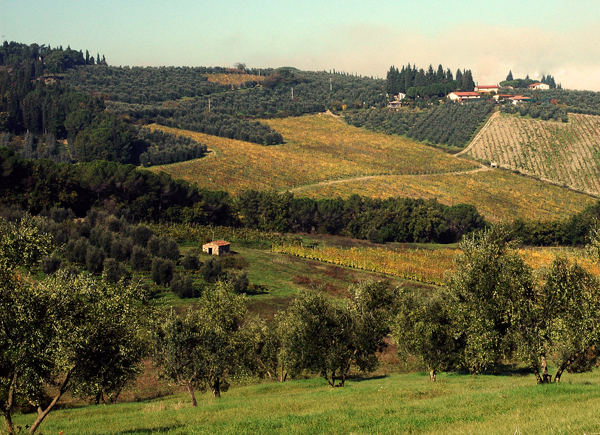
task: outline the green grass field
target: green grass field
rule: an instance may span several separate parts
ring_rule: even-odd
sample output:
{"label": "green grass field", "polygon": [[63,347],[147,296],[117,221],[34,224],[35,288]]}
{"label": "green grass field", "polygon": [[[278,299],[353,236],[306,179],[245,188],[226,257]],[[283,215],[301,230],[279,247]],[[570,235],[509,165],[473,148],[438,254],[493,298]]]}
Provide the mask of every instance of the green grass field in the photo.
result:
{"label": "green grass field", "polygon": [[[217,401],[208,393],[198,396],[198,408],[191,407],[186,394],[175,395],[144,402],[81,407],[51,413],[41,430],[45,434],[83,435],[118,434],[418,434],[523,434],[592,434],[600,432],[600,371],[586,374],[566,375],[562,384],[537,386],[532,375],[523,376],[517,372],[511,374],[478,376],[453,374],[440,374],[436,383],[431,383],[425,373],[399,374],[349,380],[345,387],[332,389],[320,378],[279,383],[264,382],[258,384],[234,387]],[[18,416],[17,423],[25,425],[31,416]]]}

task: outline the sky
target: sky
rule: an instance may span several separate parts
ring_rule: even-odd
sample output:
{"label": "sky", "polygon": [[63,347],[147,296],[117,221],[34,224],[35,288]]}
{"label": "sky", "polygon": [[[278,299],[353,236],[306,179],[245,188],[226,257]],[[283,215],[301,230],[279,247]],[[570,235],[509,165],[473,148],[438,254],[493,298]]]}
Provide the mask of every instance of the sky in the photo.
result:
{"label": "sky", "polygon": [[4,40],[67,47],[105,56],[109,65],[150,66],[231,66],[238,62],[257,68],[291,66],[304,70],[332,70],[384,78],[391,65],[400,67],[409,63],[426,70],[431,63],[435,70],[440,63],[454,73],[458,69],[471,69],[477,83],[481,85],[498,84],[511,70],[515,78],[537,78],[550,73],[564,88],[600,91],[600,0],[493,1],[375,0],[231,0],[227,1],[205,0],[0,0],[0,39]]}

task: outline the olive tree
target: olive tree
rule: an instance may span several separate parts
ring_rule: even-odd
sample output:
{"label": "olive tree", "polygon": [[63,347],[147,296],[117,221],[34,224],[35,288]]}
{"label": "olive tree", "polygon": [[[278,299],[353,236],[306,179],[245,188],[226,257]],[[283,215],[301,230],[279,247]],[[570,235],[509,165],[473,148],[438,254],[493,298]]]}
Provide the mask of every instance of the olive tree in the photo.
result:
{"label": "olive tree", "polygon": [[[140,319],[146,318],[138,311],[143,308],[144,293],[135,286],[116,288],[102,281],[96,281],[88,275],[75,275],[60,271],[43,281],[36,281],[16,267],[33,265],[38,258],[49,251],[51,245],[48,237],[38,232],[34,219],[26,219],[17,226],[0,221],[0,405],[9,435],[16,433],[12,418],[18,402],[28,402],[37,406],[37,416],[28,431],[33,434],[67,391],[80,396],[100,398],[103,394],[114,395],[138,373],[144,348]],[[48,404],[42,399],[45,394],[51,394],[51,400]]]}
{"label": "olive tree", "polygon": [[449,276],[447,285],[448,291],[448,302],[452,307],[452,320],[454,337],[462,342],[461,351],[462,364],[471,371],[477,373],[492,367],[504,359],[512,356],[514,349],[514,328],[515,316],[524,310],[523,305],[530,303],[535,290],[532,270],[518,253],[513,244],[509,242],[507,233],[501,226],[494,226],[475,235],[466,237],[460,244],[462,252],[455,260],[455,272]]}
{"label": "olive tree", "polygon": [[430,381],[436,381],[436,372],[441,371],[452,370],[459,362],[460,342],[454,338],[452,318],[452,307],[448,304],[449,298],[447,294],[441,290],[429,295],[425,295],[420,291],[406,289],[399,294],[396,313],[392,321],[391,331],[393,340],[397,344],[398,354],[405,357],[410,355],[415,356],[426,366],[430,374]]}
{"label": "olive tree", "polygon": [[597,278],[579,264],[559,256],[547,267],[540,271],[539,286],[529,304],[523,305],[523,309],[514,315],[514,327],[517,334],[518,354],[531,368],[539,384],[552,382],[552,376],[548,369],[547,359],[553,359],[557,368],[553,382],[559,382],[565,370],[578,371],[590,369],[598,356],[597,348],[600,344],[600,326],[597,321],[600,310],[600,284]]}
{"label": "olive tree", "polygon": [[222,391],[228,391],[229,379],[244,368],[244,361],[249,352],[250,343],[240,325],[246,313],[244,297],[233,294],[232,289],[224,283],[219,283],[215,288],[204,292],[198,303],[197,309],[190,308],[185,314],[168,313],[153,331],[153,359],[160,368],[160,376],[166,379],[172,380],[187,388],[191,398],[192,405],[196,406],[195,390],[211,390],[215,398],[219,398]]}
{"label": "olive tree", "polygon": [[343,386],[352,366],[363,372],[369,372],[375,369],[378,363],[377,353],[386,348],[385,337],[388,333],[388,318],[394,299],[394,294],[384,282],[366,281],[348,288],[352,296],[347,304],[337,303],[318,292],[302,292],[290,305],[286,313],[280,320],[282,338],[279,356],[282,362],[292,375],[304,371],[319,373],[332,387]]}

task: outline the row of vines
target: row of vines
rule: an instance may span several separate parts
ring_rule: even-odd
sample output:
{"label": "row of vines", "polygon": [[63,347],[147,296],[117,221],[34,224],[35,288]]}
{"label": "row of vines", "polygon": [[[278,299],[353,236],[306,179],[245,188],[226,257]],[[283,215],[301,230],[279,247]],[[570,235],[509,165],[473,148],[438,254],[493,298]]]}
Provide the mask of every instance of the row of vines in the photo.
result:
{"label": "row of vines", "polygon": [[345,249],[334,247],[322,247],[316,246],[312,247],[293,245],[274,245],[271,251],[300,257],[383,274],[396,276],[403,279],[438,285],[443,285],[445,271],[452,269],[453,258],[460,251],[447,249],[434,250],[410,249],[394,251],[378,248],[355,248]]}
{"label": "row of vines", "polygon": [[596,195],[600,194],[600,117],[577,114],[573,114],[569,123],[546,122],[511,116],[503,116],[495,118],[478,137],[469,151],[470,155],[478,159],[497,163],[501,166],[570,187],[577,190]]}
{"label": "row of vines", "polygon": [[374,109],[345,116],[347,121],[351,125],[389,134],[405,135],[420,141],[426,141],[436,144],[444,144],[459,147],[464,147],[473,135],[480,123],[484,121],[494,107],[492,104],[485,103],[464,105],[447,103],[421,112],[410,110],[403,110],[396,112],[385,109]]}
{"label": "row of vines", "polygon": [[[279,245],[273,244],[272,252],[290,255],[313,260],[399,277],[403,279],[441,286],[445,285],[445,276],[447,271],[452,271],[454,267],[454,258],[462,252],[457,249],[438,249],[434,250],[416,249],[389,250],[382,248],[359,248],[355,247],[347,249],[337,247],[293,245]],[[559,251],[552,249],[520,249],[519,254],[527,264],[534,268],[547,267],[558,254],[577,259],[586,269],[595,274],[599,273],[598,265],[593,262],[580,251],[570,248],[563,248]]]}

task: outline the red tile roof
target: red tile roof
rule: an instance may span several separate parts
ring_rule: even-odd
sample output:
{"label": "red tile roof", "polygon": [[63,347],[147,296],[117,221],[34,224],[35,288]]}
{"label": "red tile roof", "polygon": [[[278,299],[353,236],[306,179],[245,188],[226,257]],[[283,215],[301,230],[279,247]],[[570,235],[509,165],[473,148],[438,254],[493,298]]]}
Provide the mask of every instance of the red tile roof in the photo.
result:
{"label": "red tile roof", "polygon": [[222,240],[217,240],[219,241],[213,241],[208,243],[202,246],[223,246],[230,245],[230,243],[226,241]]}
{"label": "red tile roof", "polygon": [[478,97],[481,95],[477,92],[451,92],[454,94],[460,97],[472,96],[476,96]]}

